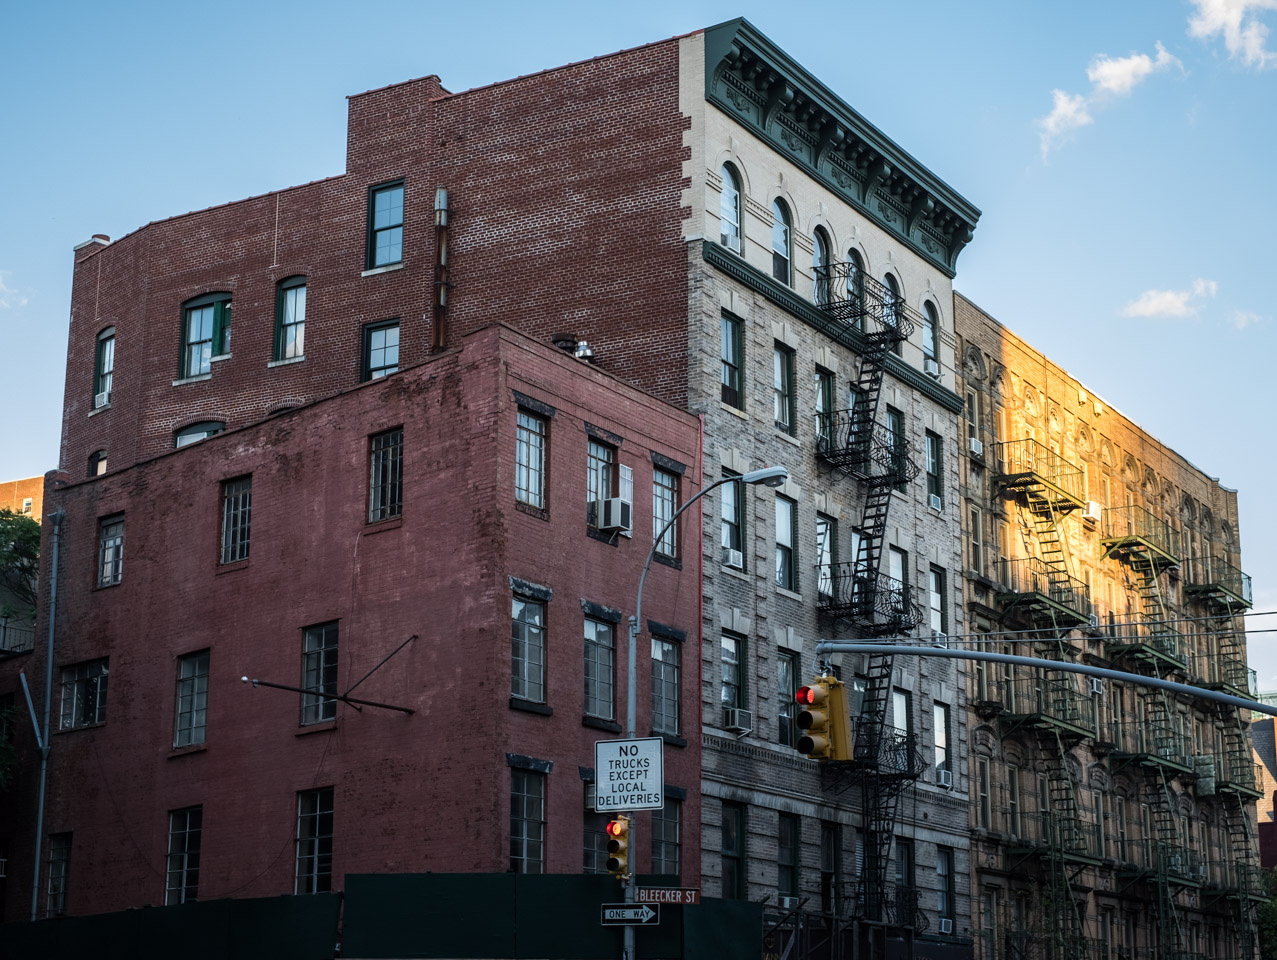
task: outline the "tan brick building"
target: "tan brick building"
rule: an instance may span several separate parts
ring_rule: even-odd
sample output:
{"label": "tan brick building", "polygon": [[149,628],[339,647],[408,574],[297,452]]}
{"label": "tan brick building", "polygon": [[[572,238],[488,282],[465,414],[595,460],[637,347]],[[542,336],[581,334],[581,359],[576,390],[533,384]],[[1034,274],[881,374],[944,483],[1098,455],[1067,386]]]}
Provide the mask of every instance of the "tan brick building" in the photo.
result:
{"label": "tan brick building", "polygon": [[[972,903],[979,957],[1251,957],[1256,949],[1254,910],[1260,888],[1255,802],[1262,790],[1243,712],[1197,699],[1065,673],[990,665],[973,670],[967,692],[972,808]],[[961,474],[965,535],[965,603],[972,640],[986,649],[1110,667],[1253,697],[1241,614],[1251,605],[1250,581],[1241,568],[1236,494],[1096,397],[1083,384],[959,294],[954,309],[965,423]]]}
{"label": "tan brick building", "polygon": [[42,517],[42,510],[44,478],[42,476],[9,481],[0,481],[0,509],[7,508],[15,513],[29,515],[39,523]]}

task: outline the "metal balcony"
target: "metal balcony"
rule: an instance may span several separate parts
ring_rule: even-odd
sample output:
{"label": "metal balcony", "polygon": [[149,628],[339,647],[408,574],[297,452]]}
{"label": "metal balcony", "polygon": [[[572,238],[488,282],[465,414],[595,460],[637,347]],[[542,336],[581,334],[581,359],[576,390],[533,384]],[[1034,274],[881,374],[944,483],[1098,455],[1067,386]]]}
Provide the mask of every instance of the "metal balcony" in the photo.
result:
{"label": "metal balcony", "polygon": [[1249,668],[1245,659],[1222,652],[1216,655],[1200,654],[1195,658],[1193,666],[1200,683],[1212,689],[1221,689],[1238,696],[1257,697],[1257,678],[1255,670]]}
{"label": "metal balcony", "polygon": [[858,330],[871,340],[877,338],[898,342],[907,339],[922,322],[921,316],[906,304],[903,297],[893,294],[884,284],[847,263],[837,263],[815,269],[814,304],[832,319]]}
{"label": "metal balcony", "polygon": [[1190,752],[1188,739],[1167,722],[1158,722],[1147,718],[1143,720],[1111,723],[1106,726],[1106,734],[1113,746],[1110,761],[1120,765],[1131,763],[1150,768],[1169,769],[1177,773],[1191,773],[1196,769]]}
{"label": "metal balcony", "polygon": [[1176,670],[1187,670],[1188,660],[1183,635],[1164,624],[1151,624],[1132,622],[1116,626],[1117,637],[1106,642],[1106,654],[1110,659],[1117,660],[1124,657],[1156,665],[1167,666]]}
{"label": "metal balcony", "polygon": [[885,633],[911,633],[922,620],[921,610],[910,598],[906,585],[884,574],[871,572],[855,561],[822,566],[818,574],[817,608],[834,617],[849,619],[881,635]]}
{"label": "metal balcony", "polygon": [[890,486],[898,486],[914,480],[920,471],[919,465],[912,459],[910,446],[905,437],[890,431],[881,423],[868,424],[863,422],[863,410],[850,409],[817,414],[816,454],[819,459],[858,479]]}
{"label": "metal balcony", "polygon": [[1093,610],[1089,590],[1085,583],[1063,571],[1054,568],[1038,557],[997,561],[995,565],[995,577],[1005,588],[998,590],[997,599],[1003,610],[1014,610],[1027,616],[1035,626],[1071,628],[1090,624]]}
{"label": "metal balcony", "polygon": [[1058,515],[1085,507],[1085,484],[1082,470],[1050,449],[1032,439],[1022,439],[994,444],[996,469],[993,481],[995,495],[1002,494],[1024,499],[1029,503],[1049,504]]}
{"label": "metal balcony", "polygon": [[9,655],[30,652],[34,649],[35,627],[31,625],[20,624],[11,618],[5,617],[0,617],[0,660]]}
{"label": "metal balcony", "polygon": [[1081,691],[1079,679],[1075,675],[1045,670],[1035,677],[1022,677],[1003,684],[1004,707],[1003,722],[1010,728],[1026,726],[1036,729],[1056,729],[1068,738],[1096,737],[1095,713],[1091,697]]}
{"label": "metal balcony", "polygon": [[1180,562],[1180,546],[1179,533],[1142,506],[1129,505],[1107,509],[1103,512],[1101,545],[1105,551],[1105,555],[1128,561],[1147,558],[1157,571]]}
{"label": "metal balcony", "polygon": [[1157,855],[1156,870],[1167,875],[1171,879],[1184,884],[1200,885],[1205,882],[1207,873],[1205,863],[1196,851],[1180,843],[1157,841],[1156,846]]}
{"label": "metal balcony", "polygon": [[1220,557],[1195,558],[1187,564],[1184,588],[1186,596],[1197,597],[1233,612],[1239,612],[1252,607],[1252,578]]}
{"label": "metal balcony", "polygon": [[1025,812],[1020,815],[1021,822],[1018,835],[1011,838],[1007,845],[1008,869],[1014,871],[1022,858],[1027,854],[1046,856],[1062,856],[1073,859],[1098,861],[1101,857],[1099,832],[1096,824],[1077,815],[1031,813]]}
{"label": "metal balcony", "polygon": [[1251,754],[1238,751],[1229,751],[1218,758],[1216,770],[1216,792],[1221,793],[1233,793],[1257,799],[1263,796],[1263,782],[1262,765],[1254,761]]}

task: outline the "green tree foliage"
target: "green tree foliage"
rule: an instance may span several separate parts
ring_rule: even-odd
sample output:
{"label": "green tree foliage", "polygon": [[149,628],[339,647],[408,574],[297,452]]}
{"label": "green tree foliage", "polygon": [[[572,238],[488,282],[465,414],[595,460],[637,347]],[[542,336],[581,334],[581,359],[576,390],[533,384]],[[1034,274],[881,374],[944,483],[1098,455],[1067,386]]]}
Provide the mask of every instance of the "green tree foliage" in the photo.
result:
{"label": "green tree foliage", "polygon": [[15,513],[8,508],[0,508],[0,613],[12,615],[28,615],[35,610],[38,572],[41,528],[35,520],[26,515]]}

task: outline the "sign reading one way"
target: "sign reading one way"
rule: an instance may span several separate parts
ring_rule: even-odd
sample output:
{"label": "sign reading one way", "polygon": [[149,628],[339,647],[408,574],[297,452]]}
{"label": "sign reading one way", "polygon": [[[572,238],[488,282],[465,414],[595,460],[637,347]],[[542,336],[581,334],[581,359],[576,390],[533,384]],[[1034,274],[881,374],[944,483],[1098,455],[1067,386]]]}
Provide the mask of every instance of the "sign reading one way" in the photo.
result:
{"label": "sign reading one way", "polygon": [[648,809],[660,809],[664,806],[663,789],[663,740],[659,738],[595,741],[595,811],[601,813],[606,813]]}

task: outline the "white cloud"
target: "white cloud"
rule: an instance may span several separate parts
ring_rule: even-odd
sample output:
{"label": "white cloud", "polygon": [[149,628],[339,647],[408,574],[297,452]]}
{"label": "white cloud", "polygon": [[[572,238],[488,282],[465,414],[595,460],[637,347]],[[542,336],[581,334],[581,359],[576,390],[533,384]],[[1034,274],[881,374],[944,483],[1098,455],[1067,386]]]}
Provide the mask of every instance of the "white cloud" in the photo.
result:
{"label": "white cloud", "polygon": [[1243,330],[1247,327],[1259,324],[1262,318],[1257,314],[1249,311],[1235,310],[1233,316],[1233,326],[1238,330]]}
{"label": "white cloud", "polygon": [[9,287],[5,282],[6,277],[11,276],[11,271],[0,270],[0,310],[23,307],[30,301],[26,293]]}
{"label": "white cloud", "polygon": [[1241,60],[1244,65],[1262,69],[1277,66],[1277,55],[1266,48],[1269,28],[1257,19],[1257,12],[1277,10],[1277,0],[1191,0],[1197,13],[1189,19],[1188,34],[1196,39],[1209,40],[1218,34],[1222,35],[1230,57]]}
{"label": "white cloud", "polygon": [[1157,58],[1151,58],[1146,54],[1136,54],[1123,58],[1112,58],[1105,55],[1098,56],[1088,68],[1087,75],[1093,86],[1093,96],[1101,93],[1116,96],[1124,96],[1151,74],[1176,66],[1182,67],[1180,61],[1172,55],[1158,42],[1156,46]]}
{"label": "white cloud", "polygon": [[[1053,90],[1053,109],[1048,115],[1038,120],[1042,156],[1045,161],[1052,148],[1074,130],[1093,123],[1092,109],[1112,99],[1129,95],[1133,89],[1154,73],[1160,72],[1174,66],[1182,68],[1182,63],[1157,42],[1155,58],[1138,52],[1126,57],[1116,58],[1101,54],[1094,58],[1086,71],[1092,86],[1088,94],[1071,94],[1058,89]],[[1265,0],[1276,4],[1277,0]]]}
{"label": "white cloud", "polygon": [[1217,283],[1197,277],[1189,290],[1147,290],[1123,308],[1122,315],[1128,317],[1183,317],[1195,315],[1198,307],[1193,301],[1208,296],[1213,298],[1217,291]]}

